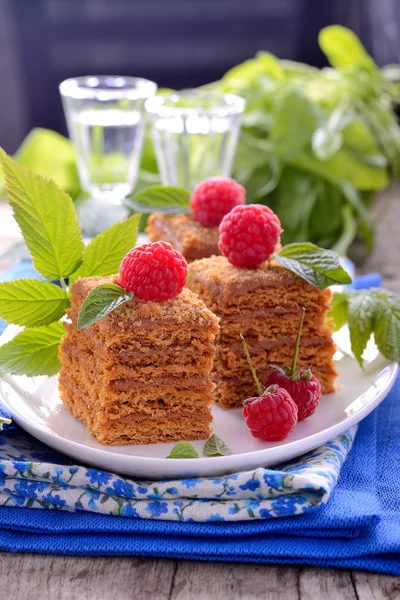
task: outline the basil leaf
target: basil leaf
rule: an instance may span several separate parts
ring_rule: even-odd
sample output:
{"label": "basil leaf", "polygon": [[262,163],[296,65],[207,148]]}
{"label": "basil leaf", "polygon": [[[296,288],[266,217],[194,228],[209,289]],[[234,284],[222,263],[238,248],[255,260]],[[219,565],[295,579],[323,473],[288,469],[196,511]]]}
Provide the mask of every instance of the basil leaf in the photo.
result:
{"label": "basil leaf", "polygon": [[199,458],[199,455],[195,448],[189,442],[185,441],[179,441],[172,449],[170,453],[166,458],[186,459],[191,458]]}
{"label": "basil leaf", "polygon": [[349,299],[350,295],[349,292],[338,292],[333,294],[330,311],[328,313],[328,318],[332,318],[334,322],[334,331],[339,330],[342,326],[346,324],[348,319],[348,309]]}
{"label": "basil leaf", "polygon": [[18,164],[0,148],[0,161],[3,166],[8,197],[15,218],[20,228],[33,260],[34,265],[38,272],[44,277],[51,280],[56,280],[67,277],[77,269],[82,261],[83,247],[82,237],[72,199],[52,181],[46,179]]}
{"label": "basil leaf", "polygon": [[377,306],[376,298],[370,291],[366,290],[349,296],[348,311],[348,320],[350,335],[351,347],[353,353],[360,365],[362,365],[362,355],[374,329],[374,325]]}
{"label": "basil leaf", "polygon": [[65,329],[60,321],[59,321],[46,326],[36,328],[26,329],[17,334],[13,339],[0,347],[0,370],[11,374],[33,376],[44,375],[53,376],[59,371],[60,363],[58,356],[58,348]]}
{"label": "basil leaf", "polygon": [[98,286],[91,291],[85,299],[81,307],[78,318],[77,329],[80,331],[95,323],[100,319],[114,310],[122,304],[130,300],[133,296],[133,292],[125,292],[122,287],[114,284],[104,284]]}
{"label": "basil leaf", "polygon": [[390,360],[400,362],[400,298],[391,293],[384,290],[375,290],[378,300],[377,310],[376,314],[374,332],[375,341],[381,354]]}
{"label": "basil leaf", "polygon": [[347,284],[352,282],[350,275],[344,270],[339,261],[339,257],[335,252],[318,247],[311,243],[305,242],[303,243],[295,243],[284,246],[279,253],[275,256],[275,260],[282,266],[296,274],[315,287],[320,289],[324,289],[334,284]]}
{"label": "basil leaf", "polygon": [[66,308],[71,304],[66,292],[56,285],[49,282],[35,280],[23,279],[22,280],[8,281],[0,283],[0,317],[4,319],[7,323],[29,327],[46,325],[59,319],[64,315]]}
{"label": "basil leaf", "polygon": [[153,206],[179,206],[185,208],[189,208],[190,204],[190,193],[185,189],[177,187],[160,185],[153,185],[155,186],[148,187],[134,195],[134,200],[143,204]]}
{"label": "basil leaf", "polygon": [[111,275],[117,272],[120,264],[123,258],[131,248],[135,247],[141,216],[140,214],[136,214],[123,221],[116,223],[103,232],[96,236],[86,247],[84,251],[82,264],[78,269],[70,278],[70,284],[79,277],[86,277],[99,275],[104,276]]}
{"label": "basil leaf", "polygon": [[222,456],[231,455],[232,452],[222,439],[214,433],[210,436],[204,447],[203,452],[206,456]]}

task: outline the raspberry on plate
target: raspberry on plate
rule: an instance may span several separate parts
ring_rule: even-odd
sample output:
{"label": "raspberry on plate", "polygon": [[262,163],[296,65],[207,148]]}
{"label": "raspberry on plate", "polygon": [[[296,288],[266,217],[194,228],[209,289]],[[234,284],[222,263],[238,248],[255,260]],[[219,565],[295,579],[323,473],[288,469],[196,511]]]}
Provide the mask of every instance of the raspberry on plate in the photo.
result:
{"label": "raspberry on plate", "polygon": [[274,252],[282,231],[279,219],[269,207],[257,204],[251,204],[236,207],[224,217],[219,227],[220,238],[219,247],[222,253],[234,266],[246,268],[254,268],[269,258]]}
{"label": "raspberry on plate", "polygon": [[211,177],[198,184],[194,190],[191,197],[190,203],[194,219],[199,222],[205,227],[215,227],[220,224],[224,216],[230,212],[236,206],[243,205],[245,201],[245,189],[232,178],[224,177]]}
{"label": "raspberry on plate", "polygon": [[293,399],[298,408],[298,420],[300,421],[310,416],[316,409],[321,399],[322,392],[320,382],[311,372],[310,368],[302,368],[296,371],[296,366],[302,328],[305,312],[303,307],[301,314],[293,359],[291,367],[287,367],[283,369],[274,366],[274,370],[267,379],[266,386],[277,385],[287,391]]}
{"label": "raspberry on plate", "polygon": [[298,409],[296,404],[287,391],[277,385],[271,385],[263,391],[256,374],[244,337],[240,335],[242,342],[245,354],[257,388],[259,396],[246,399],[243,403],[243,415],[246,424],[253,436],[264,441],[281,441],[294,430],[298,420]]}
{"label": "raspberry on plate", "polygon": [[119,284],[127,291],[132,291],[137,298],[148,300],[164,301],[179,296],[186,282],[187,274],[187,263],[184,257],[167,242],[146,243],[130,250],[122,261],[119,270]]}

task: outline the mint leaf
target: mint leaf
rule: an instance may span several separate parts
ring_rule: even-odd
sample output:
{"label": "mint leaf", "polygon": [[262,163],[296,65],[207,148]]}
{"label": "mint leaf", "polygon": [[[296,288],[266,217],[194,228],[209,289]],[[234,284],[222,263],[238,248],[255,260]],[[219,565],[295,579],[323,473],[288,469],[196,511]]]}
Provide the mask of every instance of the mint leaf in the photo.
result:
{"label": "mint leaf", "polygon": [[86,247],[84,251],[82,264],[78,269],[70,278],[70,283],[74,281],[79,277],[86,277],[99,275],[104,276],[111,275],[118,272],[119,267],[122,260],[129,250],[135,246],[141,217],[141,214],[135,214],[124,221],[116,223],[106,230],[95,237]]}
{"label": "mint leaf", "polygon": [[59,287],[51,283],[37,280],[21,279],[23,280],[9,281],[0,283],[0,316],[8,323],[27,327],[47,325],[61,318],[64,314],[66,309],[70,304],[69,299],[65,292]]}
{"label": "mint leaf", "polygon": [[175,458],[180,459],[195,458],[199,458],[199,455],[195,448],[189,442],[185,441],[179,441],[172,449],[170,453],[166,458]]}
{"label": "mint leaf", "polygon": [[3,428],[3,425],[6,424],[11,424],[11,419],[5,418],[0,416],[0,432]]}
{"label": "mint leaf", "polygon": [[16,375],[24,375],[31,376],[46,375],[51,376],[56,374],[60,367],[60,362],[58,356],[58,348],[65,329],[60,321],[46,326],[24,330],[19,333],[10,341],[0,347],[0,371]]}
{"label": "mint leaf", "polygon": [[134,196],[134,200],[145,205],[158,206],[179,206],[185,208],[190,208],[190,193],[182,188],[170,186],[159,185],[155,185],[140,191]]}
{"label": "mint leaf", "polygon": [[296,274],[315,287],[320,289],[324,289],[334,284],[347,284],[352,282],[351,277],[343,268],[340,263],[338,255],[331,250],[320,248],[312,243],[305,242],[285,245],[278,254],[273,258],[281,265]]}
{"label": "mint leaf", "polygon": [[378,300],[374,331],[374,335],[377,346],[382,355],[391,360],[400,363],[400,298],[390,292],[383,290],[374,290]]}
{"label": "mint leaf", "polygon": [[362,365],[362,355],[374,329],[375,316],[377,307],[376,298],[372,295],[370,291],[366,290],[349,296],[348,313],[348,320],[352,352],[356,358],[360,365]]}
{"label": "mint leaf", "polygon": [[206,456],[222,456],[231,455],[232,452],[222,439],[214,433],[210,436],[204,447],[203,452]]}
{"label": "mint leaf", "polygon": [[333,319],[335,325],[334,330],[335,331],[339,330],[342,326],[346,324],[348,319],[348,305],[350,296],[349,292],[335,292],[333,295],[330,309],[327,315],[328,317]]}
{"label": "mint leaf", "polygon": [[78,318],[77,329],[80,331],[95,323],[100,319],[114,310],[122,304],[130,300],[133,296],[132,292],[126,293],[121,286],[113,284],[104,284],[96,287],[89,293],[82,304]]}
{"label": "mint leaf", "polygon": [[14,216],[20,228],[33,260],[34,265],[38,272],[44,277],[51,280],[57,280],[68,276],[78,268],[82,260],[83,248],[83,243],[72,199],[53,182],[21,166],[11,159],[4,151],[0,148],[0,158],[4,171],[9,202],[12,207]]}

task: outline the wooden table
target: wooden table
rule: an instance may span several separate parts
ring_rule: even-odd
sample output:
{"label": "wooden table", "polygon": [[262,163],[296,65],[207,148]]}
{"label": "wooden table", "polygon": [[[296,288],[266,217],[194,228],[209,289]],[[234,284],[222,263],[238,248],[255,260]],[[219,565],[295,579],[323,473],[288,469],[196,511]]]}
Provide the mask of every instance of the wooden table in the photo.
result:
{"label": "wooden table", "polygon": [[[11,600],[156,600],[160,599],[187,600],[231,600],[236,599],[257,600],[400,600],[400,578],[357,571],[298,567],[282,567],[259,565],[224,563],[206,563],[190,561],[149,558],[93,558],[31,555],[0,553],[0,598]],[[385,286],[400,294],[400,202],[398,197],[377,226],[377,239],[375,249],[361,271],[379,271],[383,274]],[[10,232],[6,240],[4,232],[11,231],[6,224],[7,217],[4,206],[0,205],[0,253],[13,240]],[[381,206],[377,214],[382,215]]]}

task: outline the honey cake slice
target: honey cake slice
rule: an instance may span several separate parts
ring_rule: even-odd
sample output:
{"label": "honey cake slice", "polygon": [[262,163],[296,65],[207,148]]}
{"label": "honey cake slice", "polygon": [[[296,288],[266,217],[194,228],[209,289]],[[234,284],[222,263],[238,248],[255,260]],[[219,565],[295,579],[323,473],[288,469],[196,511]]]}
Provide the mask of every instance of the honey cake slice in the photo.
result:
{"label": "honey cake slice", "polygon": [[273,261],[267,261],[255,269],[244,269],[233,266],[225,257],[216,256],[196,261],[188,267],[192,275],[186,286],[198,295],[220,319],[220,330],[216,340],[216,355],[211,376],[216,385],[214,400],[224,408],[233,408],[241,406],[244,399],[253,395],[256,390],[240,341],[240,332],[245,337],[254,365],[262,382],[266,381],[270,371],[270,365],[284,366],[291,363],[298,328],[299,314],[303,306],[306,310],[300,346],[298,365],[311,366],[315,375],[321,382],[323,393],[333,392],[337,374],[333,360],[335,348],[330,327],[326,322],[326,312],[330,309],[331,291],[317,289],[293,273],[283,268]]}

